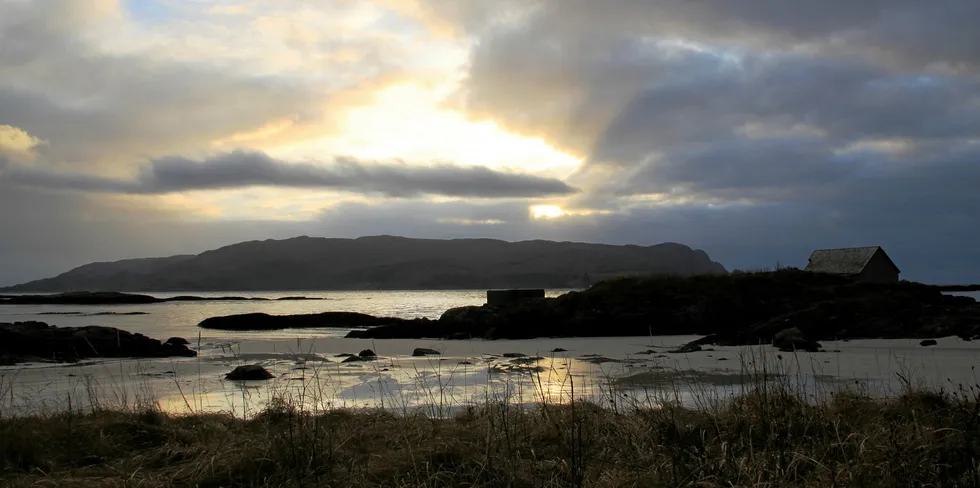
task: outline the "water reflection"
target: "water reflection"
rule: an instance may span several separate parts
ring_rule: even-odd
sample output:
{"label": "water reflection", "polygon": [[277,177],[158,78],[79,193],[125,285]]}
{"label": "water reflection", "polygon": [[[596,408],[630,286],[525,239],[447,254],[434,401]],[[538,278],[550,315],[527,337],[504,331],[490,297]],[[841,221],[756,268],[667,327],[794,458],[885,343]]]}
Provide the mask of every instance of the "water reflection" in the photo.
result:
{"label": "water reflection", "polygon": [[[199,358],[149,361],[120,360],[87,362],[73,365],[32,365],[28,367],[0,368],[0,415],[86,409],[155,406],[172,413],[229,412],[239,416],[252,416],[277,398],[313,411],[337,408],[383,408],[395,411],[422,411],[430,415],[445,416],[464,408],[498,401],[511,404],[566,403],[576,399],[586,399],[613,406],[650,406],[668,402],[693,403],[725,400],[763,384],[790,385],[806,396],[818,397],[843,388],[861,388],[868,392],[898,392],[908,381],[935,387],[973,386],[978,382],[973,368],[980,355],[980,345],[951,338],[940,339],[940,345],[924,349],[914,341],[856,341],[824,346],[841,352],[784,354],[767,347],[719,348],[696,353],[675,355],[662,353],[691,337],[606,338],[516,341],[377,341],[338,339],[307,341],[249,341],[211,344],[202,348]],[[223,375],[242,364],[260,364],[271,372],[275,379],[258,382],[226,381]],[[374,360],[344,363],[338,353],[370,347],[382,356]],[[442,356],[410,357],[414,347],[431,347],[441,350]],[[562,353],[539,353],[560,345],[570,350]]]}

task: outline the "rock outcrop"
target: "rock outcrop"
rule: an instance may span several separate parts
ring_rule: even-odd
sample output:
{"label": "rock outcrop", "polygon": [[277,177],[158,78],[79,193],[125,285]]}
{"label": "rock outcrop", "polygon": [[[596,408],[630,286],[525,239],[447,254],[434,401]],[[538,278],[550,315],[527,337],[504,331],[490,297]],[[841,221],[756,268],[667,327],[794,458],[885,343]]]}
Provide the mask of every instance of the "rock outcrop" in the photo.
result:
{"label": "rock outcrop", "polygon": [[140,334],[114,328],[98,326],[76,327],[62,327],[52,326],[42,322],[18,322],[16,323],[0,323],[0,355],[7,364],[35,360],[69,362],[92,358],[143,358],[194,357],[197,353],[173,338],[164,343]]}
{"label": "rock outcrop", "polygon": [[392,318],[376,317],[365,314],[349,312],[326,312],[317,314],[277,315],[271,315],[264,313],[254,313],[212,317],[204,320],[197,325],[202,328],[211,329],[241,331],[253,331],[333,327],[373,327],[406,323],[414,323],[415,321]]}
{"label": "rock outcrop", "polygon": [[938,287],[908,282],[886,284],[860,283],[841,277],[789,269],[767,273],[740,273],[686,277],[624,278],[602,282],[585,291],[568,293],[559,297],[531,300],[505,307],[473,306],[456,308],[446,311],[439,320],[414,323],[397,323],[352,332],[348,337],[377,338],[441,338],[471,337],[489,339],[523,339],[541,337],[645,336],[656,335],[705,335],[697,344],[743,345],[770,344],[780,335],[779,346],[787,350],[819,350],[819,341],[839,339],[878,338],[926,338],[956,335],[966,339],[980,337],[980,307],[973,298],[945,295]]}

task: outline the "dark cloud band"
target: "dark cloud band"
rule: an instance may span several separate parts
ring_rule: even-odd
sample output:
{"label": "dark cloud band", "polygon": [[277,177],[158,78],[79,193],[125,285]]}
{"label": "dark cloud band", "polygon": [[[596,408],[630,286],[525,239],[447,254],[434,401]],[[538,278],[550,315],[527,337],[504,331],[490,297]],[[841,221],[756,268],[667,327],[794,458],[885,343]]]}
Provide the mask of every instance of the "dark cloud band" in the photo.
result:
{"label": "dark cloud band", "polygon": [[494,170],[480,166],[465,166],[454,164],[412,165],[400,162],[387,163],[362,161],[348,157],[338,158],[328,163],[299,162],[291,163],[275,159],[261,152],[234,151],[200,161],[179,157],[167,157],[153,160],[149,165],[142,168],[137,178],[132,180],[116,179],[77,173],[62,173],[12,165],[4,176],[9,182],[36,187],[92,192],[136,194],[160,194],[194,190],[228,189],[256,186],[325,189],[399,197],[427,195],[485,198],[527,198],[576,194],[576,189],[557,179]]}

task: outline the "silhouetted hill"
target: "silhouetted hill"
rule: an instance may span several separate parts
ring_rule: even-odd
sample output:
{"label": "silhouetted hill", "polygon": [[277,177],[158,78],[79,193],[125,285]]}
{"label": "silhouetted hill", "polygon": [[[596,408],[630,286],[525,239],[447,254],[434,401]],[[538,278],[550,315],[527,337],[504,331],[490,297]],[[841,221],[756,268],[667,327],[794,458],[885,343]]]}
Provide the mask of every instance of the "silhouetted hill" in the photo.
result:
{"label": "silhouetted hill", "polygon": [[651,246],[622,246],[534,240],[514,243],[489,239],[432,240],[385,236],[364,237],[353,239],[312,238],[304,236],[285,240],[248,241],[205,252],[195,256],[179,256],[89,264],[52,278],[39,280],[3,289],[15,292],[54,292],[111,290],[140,291],[186,290],[191,291],[370,289],[443,289],[533,287],[557,288],[586,286],[598,280],[619,275],[677,274],[682,275],[725,273],[724,266],[710,260],[707,254],[680,244],[668,243]]}

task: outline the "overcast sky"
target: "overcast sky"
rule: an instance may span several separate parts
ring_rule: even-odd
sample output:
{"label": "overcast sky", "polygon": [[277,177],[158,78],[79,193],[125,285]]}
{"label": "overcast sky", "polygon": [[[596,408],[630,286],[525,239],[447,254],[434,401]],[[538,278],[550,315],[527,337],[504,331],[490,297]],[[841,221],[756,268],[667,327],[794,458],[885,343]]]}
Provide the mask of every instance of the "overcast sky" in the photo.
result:
{"label": "overcast sky", "polygon": [[980,282],[980,29],[978,0],[132,0],[0,0],[0,286],[48,276],[88,262],[197,252],[244,240],[307,235],[337,237],[390,234],[418,237],[494,237],[508,240],[545,239],[649,245],[672,240],[701,249],[730,269],[804,264],[814,248],[882,245],[909,279],[940,283]]}

